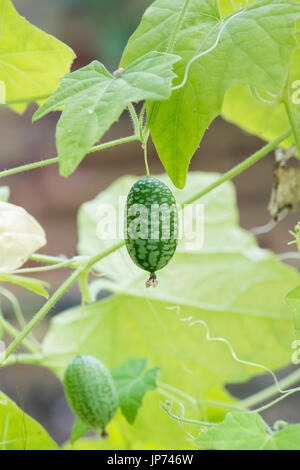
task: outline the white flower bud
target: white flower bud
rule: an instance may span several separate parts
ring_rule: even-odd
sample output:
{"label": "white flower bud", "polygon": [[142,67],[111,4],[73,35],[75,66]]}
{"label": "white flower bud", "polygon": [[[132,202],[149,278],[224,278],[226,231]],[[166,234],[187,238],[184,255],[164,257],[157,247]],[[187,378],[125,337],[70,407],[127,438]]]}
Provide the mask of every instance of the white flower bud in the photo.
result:
{"label": "white flower bud", "polygon": [[17,269],[24,264],[35,251],[46,244],[46,237],[43,229],[36,220],[21,207],[8,203],[0,201],[0,272],[9,272]]}

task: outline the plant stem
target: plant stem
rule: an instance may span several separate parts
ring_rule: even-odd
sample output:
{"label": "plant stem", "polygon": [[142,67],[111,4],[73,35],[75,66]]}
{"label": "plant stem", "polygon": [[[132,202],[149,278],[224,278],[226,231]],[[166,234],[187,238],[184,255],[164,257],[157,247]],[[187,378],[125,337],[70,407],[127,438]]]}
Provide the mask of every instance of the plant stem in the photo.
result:
{"label": "plant stem", "polygon": [[139,132],[140,138],[142,142],[145,141],[144,131],[143,126],[144,116],[147,106],[147,102],[145,101],[140,112],[139,119]]}
{"label": "plant stem", "polygon": [[177,421],[182,424],[182,423],[204,426],[215,426],[217,423],[203,421],[176,416],[177,415],[173,414],[169,408],[163,405],[161,405],[161,408],[166,412],[169,417]]}
{"label": "plant stem", "polygon": [[135,135],[139,135],[139,139],[140,138],[139,131],[139,120],[136,112],[134,107],[132,103],[131,103],[129,104],[128,105],[128,109],[132,119],[133,120],[134,128]]}
{"label": "plant stem", "polygon": [[[5,331],[11,336],[16,339],[20,337],[21,333],[13,327],[10,323],[5,320],[1,314],[0,315],[0,323]],[[27,350],[34,354],[39,354],[39,350],[33,345],[24,337],[22,337],[20,341],[18,343],[16,347],[21,343],[22,343]],[[7,349],[6,351],[5,355],[6,353],[7,355]]]}
{"label": "plant stem", "polygon": [[180,398],[189,402],[194,406],[214,406],[229,409],[242,411],[245,409],[238,404],[229,404],[229,403],[212,400],[197,399],[182,391],[170,385],[160,381],[156,381],[160,388],[158,390],[164,393],[167,393],[169,397],[178,400],[180,396]]}
{"label": "plant stem", "polygon": [[292,130],[290,128],[271,142],[262,147],[261,149],[230,170],[224,174],[214,182],[209,185],[205,188],[181,204],[180,208],[183,208],[185,205],[190,204],[207,194],[214,189],[226,182],[237,176],[257,162],[273,150],[281,143],[292,134]]}
{"label": "plant stem", "polygon": [[[109,249],[91,258],[88,263],[76,270],[60,287],[32,319],[16,339],[12,343],[8,348],[6,352],[6,358],[9,356],[30,332],[44,317],[60,298],[79,277],[84,269],[89,269],[96,263],[113,252],[125,245],[125,241],[121,241]],[[201,191],[181,204],[180,208],[183,208],[187,204],[191,203],[205,195],[220,185],[236,176],[251,166],[266,155],[280,144],[284,140],[291,135],[292,131],[289,129],[274,140],[266,145],[247,159],[223,175],[213,183],[205,188]],[[53,258],[54,263],[60,262],[59,258]],[[132,136],[130,140],[137,140],[136,136]],[[36,259],[41,260],[40,255],[36,255]]]}
{"label": "plant stem", "polygon": [[[274,384],[241,401],[240,405],[244,407],[249,408],[261,403],[278,394],[278,385]],[[300,381],[300,368],[298,369],[279,381],[280,388],[285,389]],[[287,395],[283,395],[281,398],[285,397]]]}
{"label": "plant stem", "polygon": [[78,269],[73,272],[42,307],[36,314],[23,330],[14,340],[9,346],[6,351],[5,356],[5,360],[13,353],[18,346],[24,339],[32,330],[46,315],[56,303],[73,284],[77,280],[81,273],[83,269]]}
{"label": "plant stem", "polygon": [[289,392],[288,392],[274,400],[270,402],[265,405],[258,408],[250,411],[250,412],[254,413],[260,413],[273,406],[284,399],[293,394],[300,391],[300,387],[295,389],[294,389]]}
{"label": "plant stem", "polygon": [[286,95],[284,100],[284,104],[289,120],[293,133],[297,147],[297,148],[300,154],[300,134],[296,120],[291,108],[291,102],[289,94],[287,90]]}
{"label": "plant stem", "polygon": [[[15,295],[7,289],[3,287],[0,287],[0,295],[2,295],[7,298],[10,302],[15,313],[18,322],[21,329],[25,327],[26,325],[26,321],[23,315],[23,313],[19,302]],[[33,335],[29,335],[28,338],[31,344],[37,348],[38,351],[40,349],[40,345]]]}
{"label": "plant stem", "polygon": [[101,260],[105,257],[116,251],[125,245],[125,241],[123,240],[121,241],[107,250],[104,251],[98,254],[91,258],[85,268],[87,270],[89,269],[95,264]]}
{"label": "plant stem", "polygon": [[1,295],[7,298],[10,302],[15,313],[18,322],[21,328],[25,328],[26,322],[21,309],[20,304],[18,300],[12,292],[11,292],[7,289],[1,286],[0,289],[0,295]]}
{"label": "plant stem", "polygon": [[[59,159],[58,157],[54,157],[49,159],[27,164],[0,172],[0,178],[2,178],[34,169],[44,167],[53,164],[58,163]],[[93,147],[86,153],[88,154],[92,153],[119,145],[139,140],[139,137],[136,135],[118,139],[105,143]]]}
{"label": "plant stem", "polygon": [[68,260],[60,263],[56,263],[52,265],[43,266],[34,268],[29,268],[19,269],[15,271],[12,271],[11,274],[17,274],[32,273],[48,271],[64,268],[62,267],[71,267],[70,264],[70,260]]}

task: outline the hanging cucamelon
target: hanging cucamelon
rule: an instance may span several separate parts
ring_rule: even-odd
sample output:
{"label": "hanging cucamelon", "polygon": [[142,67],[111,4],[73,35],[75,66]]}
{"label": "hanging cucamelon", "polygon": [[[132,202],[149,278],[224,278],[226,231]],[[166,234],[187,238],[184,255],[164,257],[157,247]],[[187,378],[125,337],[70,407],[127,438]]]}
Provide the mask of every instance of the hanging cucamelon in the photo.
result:
{"label": "hanging cucamelon", "polygon": [[156,287],[157,283],[156,272],[164,267],[170,260],[174,254],[177,245],[178,217],[175,198],[171,191],[165,183],[153,177],[146,177],[138,180],[132,187],[129,192],[127,199],[125,218],[125,240],[127,249],[130,256],[136,265],[151,274],[146,284],[147,288],[151,286]]}

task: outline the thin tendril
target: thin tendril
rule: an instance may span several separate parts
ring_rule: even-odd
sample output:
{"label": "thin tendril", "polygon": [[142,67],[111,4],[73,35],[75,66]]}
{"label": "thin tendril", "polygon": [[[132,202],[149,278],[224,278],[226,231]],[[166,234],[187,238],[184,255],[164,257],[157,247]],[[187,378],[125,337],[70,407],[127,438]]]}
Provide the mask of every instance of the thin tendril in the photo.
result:
{"label": "thin tendril", "polygon": [[220,41],[221,37],[222,34],[227,25],[235,18],[243,13],[243,11],[239,11],[239,12],[235,14],[226,21],[223,24],[217,36],[215,43],[210,47],[206,50],[198,54],[192,58],[191,58],[186,67],[184,77],[181,83],[178,85],[172,88],[172,92],[173,91],[177,90],[185,86],[186,83],[188,78],[188,74],[191,66],[194,62],[203,56],[213,51],[218,45]]}
{"label": "thin tendril", "polygon": [[231,344],[227,339],[219,337],[213,337],[211,336],[209,328],[207,324],[204,320],[197,320],[191,321],[191,317],[185,319],[181,319],[181,321],[185,321],[189,322],[190,327],[197,325],[195,324],[200,324],[204,326],[206,330],[206,337],[207,341],[218,342],[222,342],[226,344],[232,356],[235,361],[241,364],[263,369],[269,374],[271,375],[273,379],[279,393],[282,394],[292,393],[293,392],[298,391],[299,387],[295,388],[286,390],[281,389],[280,384],[274,372],[269,368],[267,366],[238,358]]}

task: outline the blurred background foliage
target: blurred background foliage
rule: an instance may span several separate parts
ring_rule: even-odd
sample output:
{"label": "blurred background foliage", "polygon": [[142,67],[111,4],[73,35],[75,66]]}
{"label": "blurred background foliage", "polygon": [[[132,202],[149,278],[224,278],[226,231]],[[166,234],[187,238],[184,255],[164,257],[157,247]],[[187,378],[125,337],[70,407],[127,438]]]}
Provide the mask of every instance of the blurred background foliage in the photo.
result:
{"label": "blurred background foliage", "polygon": [[[61,253],[71,257],[76,254],[77,236],[77,212],[80,205],[93,198],[119,177],[125,174],[144,175],[143,153],[139,144],[133,143],[114,149],[110,149],[86,158],[77,171],[67,180],[59,176],[58,169],[55,165],[7,178],[0,183],[11,186],[11,203],[24,206],[45,227],[48,243],[44,251],[55,256]],[[111,72],[117,67],[124,47],[130,35],[136,27],[146,7],[151,4],[150,0],[12,0],[18,11],[34,24],[57,37],[72,47],[77,56],[72,69],[80,68],[95,59],[102,61]],[[22,164],[56,156],[55,128],[59,113],[53,113],[32,125],[31,119],[36,106],[31,104],[24,115],[20,116],[5,107],[0,109],[0,169],[9,168]],[[66,404],[61,385],[55,377],[46,369],[22,365],[21,374],[26,412],[40,421],[58,442],[62,443],[68,439],[73,418]],[[263,142],[218,118],[209,128],[191,163],[190,170],[225,172],[259,148]],[[237,191],[242,227],[249,229],[267,223],[270,219],[267,207],[272,187],[274,158],[269,156],[234,180]],[[288,248],[287,243],[291,238],[288,232],[298,220],[299,214],[289,216],[272,231],[259,237],[260,247],[272,249],[278,253],[294,250],[293,246]],[[264,414],[271,423],[278,416],[290,422],[300,421],[300,414],[297,395]],[[0,384],[2,390],[18,402],[17,376],[16,367],[10,367],[1,371]],[[29,319],[44,301],[22,290],[14,289]],[[131,134],[131,124],[125,112],[120,122],[111,129],[105,139],[111,139]],[[233,387],[234,392],[241,396],[250,394],[273,380],[268,378],[259,378],[246,385]],[[80,302],[78,289],[74,288],[58,303],[52,314]],[[50,282],[53,291],[67,275],[65,269],[42,274],[40,278]],[[149,162],[152,174],[161,173],[163,169],[153,146],[149,147]],[[47,329],[47,319],[36,330],[37,337],[42,337]],[[3,309],[8,319],[13,317],[10,305],[3,301]],[[293,266],[299,266],[299,262],[292,261]]]}

